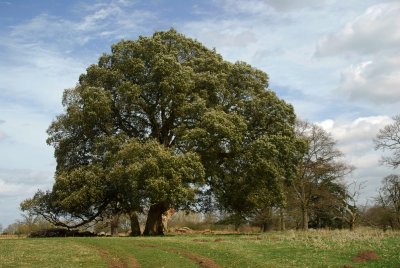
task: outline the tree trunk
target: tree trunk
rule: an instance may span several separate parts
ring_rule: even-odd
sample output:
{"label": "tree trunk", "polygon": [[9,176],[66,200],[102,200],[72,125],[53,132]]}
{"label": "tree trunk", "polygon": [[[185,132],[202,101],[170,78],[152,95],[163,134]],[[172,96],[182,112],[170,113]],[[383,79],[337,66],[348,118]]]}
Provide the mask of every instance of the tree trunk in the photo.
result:
{"label": "tree trunk", "polygon": [[280,217],[280,229],[281,231],[285,231],[285,222],[284,213],[284,209],[282,208],[279,209]]}
{"label": "tree trunk", "polygon": [[397,225],[397,229],[400,229],[400,213],[396,213]]}
{"label": "tree trunk", "polygon": [[308,229],[308,212],[306,207],[304,205],[302,208],[302,230],[303,230],[307,231]]}
{"label": "tree trunk", "polygon": [[351,219],[349,223],[349,227],[350,231],[354,231],[354,223],[352,219]]}
{"label": "tree trunk", "polygon": [[162,220],[162,214],[166,211],[167,211],[169,207],[167,203],[165,202],[161,202],[156,204],[151,205],[149,210],[145,228],[143,235],[147,236],[164,235],[164,228]]}
{"label": "tree trunk", "polygon": [[395,225],[393,220],[391,218],[389,221],[389,225],[391,229],[391,230],[395,230]]}
{"label": "tree trunk", "polygon": [[235,222],[234,225],[234,231],[237,232],[238,232],[240,225],[240,223]]}
{"label": "tree trunk", "polygon": [[118,214],[114,214],[112,218],[110,223],[111,231],[111,235],[114,236],[118,236],[119,219],[120,215],[119,212]]}
{"label": "tree trunk", "polygon": [[130,212],[129,214],[131,225],[131,231],[130,236],[140,236],[141,234],[141,232],[138,217],[136,212],[134,211]]}
{"label": "tree trunk", "polygon": [[162,220],[164,231],[164,232],[168,232],[168,224],[170,219],[171,219],[175,212],[175,209],[173,208],[169,208],[167,211],[162,214]]}
{"label": "tree trunk", "polygon": [[356,216],[357,216],[356,212],[353,212],[353,214],[351,214],[350,222],[349,227],[350,231],[354,231],[355,226],[356,222]]}
{"label": "tree trunk", "polygon": [[269,207],[264,209],[263,214],[262,231],[264,232],[271,231],[273,229],[272,212],[272,207]]}
{"label": "tree trunk", "polygon": [[269,228],[269,224],[267,222],[263,222],[262,225],[262,232],[267,232]]}

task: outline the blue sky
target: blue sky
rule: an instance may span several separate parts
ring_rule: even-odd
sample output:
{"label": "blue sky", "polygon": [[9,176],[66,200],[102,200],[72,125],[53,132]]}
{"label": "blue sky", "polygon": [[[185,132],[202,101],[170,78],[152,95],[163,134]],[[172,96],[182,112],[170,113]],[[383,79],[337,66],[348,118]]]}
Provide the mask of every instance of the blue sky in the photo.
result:
{"label": "blue sky", "polygon": [[110,52],[110,45],[122,39],[135,39],[140,35],[149,35],[158,30],[166,30],[172,27],[212,48],[229,61],[245,61],[269,74],[271,87],[280,97],[293,104],[299,117],[319,124],[331,133],[346,156],[345,161],[358,168],[349,180],[366,181],[360,203],[374,196],[382,178],[394,171],[379,164],[381,153],[373,150],[372,140],[378,129],[391,122],[391,117],[400,113],[400,3],[396,1],[360,0],[246,0],[171,1],[161,0],[139,1],[118,0],[100,1],[64,1],[48,0],[38,1],[0,0],[0,223],[5,227],[19,217],[19,203],[39,189],[49,189],[52,185],[55,162],[52,148],[46,145],[46,129],[57,114],[62,113],[61,98],[64,89],[74,87],[80,74],[104,52]]}

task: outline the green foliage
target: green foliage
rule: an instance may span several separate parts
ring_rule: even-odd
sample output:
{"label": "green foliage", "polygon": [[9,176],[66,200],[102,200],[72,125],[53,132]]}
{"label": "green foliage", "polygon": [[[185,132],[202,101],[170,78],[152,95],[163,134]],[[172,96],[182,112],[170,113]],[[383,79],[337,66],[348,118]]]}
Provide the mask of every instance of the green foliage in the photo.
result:
{"label": "green foliage", "polygon": [[[201,184],[204,177],[204,172],[203,167],[198,156],[195,153],[175,154],[172,149],[166,148],[155,141],[150,141],[145,143],[141,143],[133,139],[122,146],[121,150],[115,155],[115,158],[111,165],[110,177],[116,178],[123,183],[129,183],[129,191],[128,195],[138,195],[136,199],[138,205],[147,205],[142,202],[158,203],[156,202],[166,201],[177,206],[181,206],[194,201],[196,186]],[[125,197],[123,197],[120,202],[124,202]]]}

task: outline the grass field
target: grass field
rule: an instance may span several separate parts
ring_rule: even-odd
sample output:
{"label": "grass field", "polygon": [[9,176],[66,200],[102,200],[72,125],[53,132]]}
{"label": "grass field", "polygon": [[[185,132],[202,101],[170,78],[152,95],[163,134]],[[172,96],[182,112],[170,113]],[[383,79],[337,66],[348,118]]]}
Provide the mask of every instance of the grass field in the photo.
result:
{"label": "grass field", "polygon": [[28,238],[8,239],[0,239],[0,267],[130,267],[134,268],[143,267],[203,267],[207,268],[222,267],[400,267],[400,233],[367,230],[353,232],[345,231],[317,231],[301,232],[293,231],[246,235],[231,234],[219,235],[211,234],[169,235],[162,237],[122,237],[74,238],[52,238],[32,239]]}

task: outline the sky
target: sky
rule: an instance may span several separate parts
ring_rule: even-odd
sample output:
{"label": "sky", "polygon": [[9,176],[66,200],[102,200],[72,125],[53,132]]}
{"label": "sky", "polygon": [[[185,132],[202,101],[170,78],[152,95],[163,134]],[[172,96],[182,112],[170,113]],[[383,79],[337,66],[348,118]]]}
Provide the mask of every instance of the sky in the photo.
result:
{"label": "sky", "polygon": [[139,35],[148,36],[157,31],[173,28],[189,37],[196,39],[209,48],[214,48],[229,62],[244,61],[267,73],[270,79],[270,87],[280,97],[293,105],[298,117],[320,125],[333,136],[339,149],[345,154],[344,161],[357,169],[346,179],[348,183],[356,181],[364,183],[359,202],[364,204],[373,200],[382,178],[396,171],[379,163],[382,153],[374,150],[373,139],[379,129],[392,122],[392,117],[400,112],[400,2],[379,0],[209,0],[201,1],[179,0],[175,1],[159,0],[140,1],[110,0],[69,1],[65,0],[0,0],[0,223],[4,227],[20,218],[19,203],[34,194],[37,189],[50,189],[54,181],[55,161],[52,148],[46,144],[46,130],[54,118],[63,112],[61,101],[63,90],[75,86],[79,76],[91,64],[95,64],[102,53],[108,53],[112,44],[124,39],[137,39]]}

